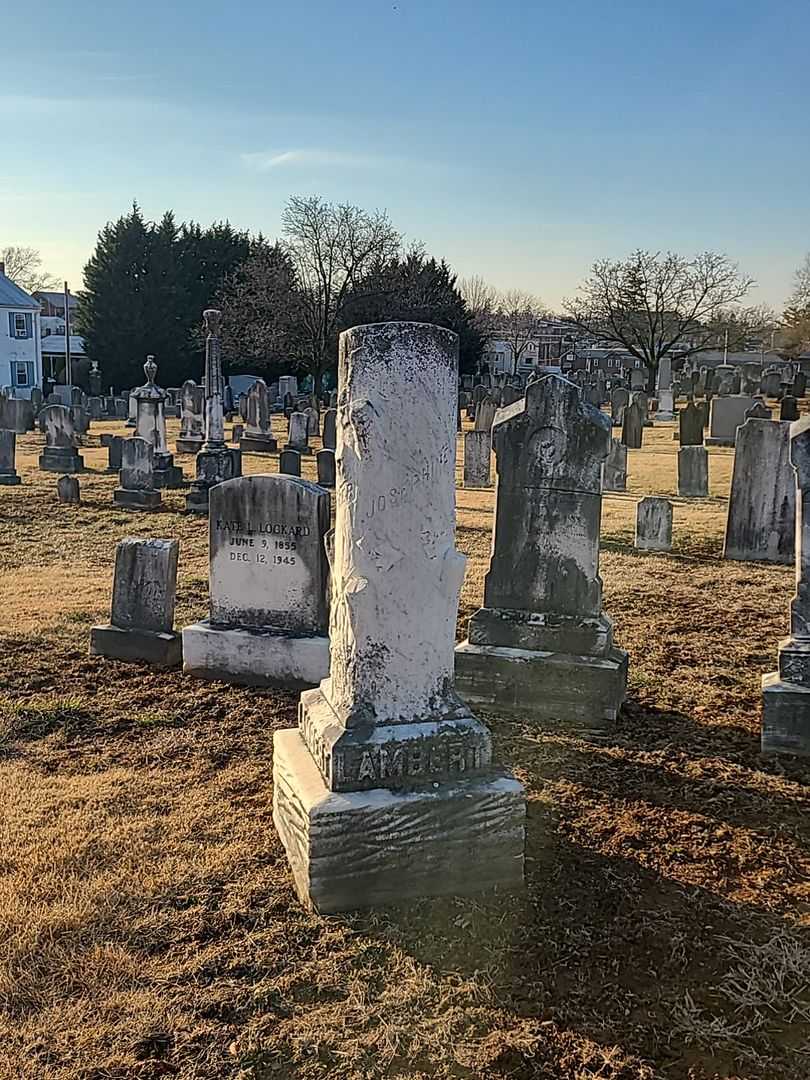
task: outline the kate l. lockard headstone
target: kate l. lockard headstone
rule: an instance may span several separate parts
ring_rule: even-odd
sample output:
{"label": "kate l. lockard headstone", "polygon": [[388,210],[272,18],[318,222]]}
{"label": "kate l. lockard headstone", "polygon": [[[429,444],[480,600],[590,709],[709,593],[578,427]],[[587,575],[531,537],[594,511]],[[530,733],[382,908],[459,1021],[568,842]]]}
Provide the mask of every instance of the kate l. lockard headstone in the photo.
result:
{"label": "kate l. lockard headstone", "polygon": [[330,495],[325,489],[301,479],[278,475],[252,475],[221,482],[209,492],[210,618],[183,629],[184,671],[190,675],[248,685],[267,685],[296,688],[315,685],[327,674],[329,659],[327,587],[328,567],[324,540],[330,521]]}
{"label": "kate l. lockard headstone", "polygon": [[274,739],[274,821],[287,852],[301,901],[325,912],[400,901],[409,897],[465,893],[499,885],[516,886],[522,881],[525,798],[520,784],[492,764],[490,732],[458,697],[453,687],[453,647],[458,599],[466,561],[454,547],[454,481],[458,339],[452,331],[414,322],[360,326],[340,337],[336,518],[332,564],[330,677],[301,697],[298,729],[277,732]]}

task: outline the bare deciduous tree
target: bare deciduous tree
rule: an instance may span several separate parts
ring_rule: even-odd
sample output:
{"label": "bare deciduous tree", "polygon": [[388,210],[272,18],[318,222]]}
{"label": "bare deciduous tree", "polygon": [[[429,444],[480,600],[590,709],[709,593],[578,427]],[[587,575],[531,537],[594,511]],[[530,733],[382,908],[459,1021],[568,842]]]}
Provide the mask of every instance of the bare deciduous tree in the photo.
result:
{"label": "bare deciduous tree", "polygon": [[40,254],[36,249],[29,247],[7,246],[0,251],[0,261],[4,262],[6,275],[21,288],[30,294],[40,290],[55,290],[58,286],[58,280],[42,268],[42,259]]}
{"label": "bare deciduous tree", "polygon": [[788,351],[795,354],[806,348],[810,342],[810,252],[794,274],[794,287],[785,308],[783,318],[783,338]]}
{"label": "bare deciduous tree", "polygon": [[479,331],[484,334],[492,330],[492,323],[497,301],[497,290],[478,275],[475,275],[461,279],[458,284],[459,290],[474,324]]}
{"label": "bare deciduous tree", "polygon": [[370,213],[350,205],[328,203],[318,196],[307,197],[295,196],[289,200],[283,215],[284,248],[294,267],[301,292],[303,353],[300,359],[315,380],[315,392],[319,393],[324,372],[332,361],[335,337],[340,326],[345,307],[352,292],[375,265],[384,265],[399,252],[401,236],[392,226],[385,212],[377,211]]}
{"label": "bare deciduous tree", "polygon": [[662,358],[677,349],[683,356],[723,345],[724,320],[738,326],[746,321],[739,303],[754,283],[725,255],[707,251],[689,259],[676,254],[637,250],[625,260],[601,260],[594,264],[577,297],[564,301],[564,309],[576,326],[600,339],[620,345],[655,372]]}
{"label": "bare deciduous tree", "polygon": [[548,312],[541,300],[533,294],[521,290],[513,289],[498,293],[495,298],[495,307],[492,323],[492,334],[508,343],[511,353],[512,374],[516,373],[521,358],[530,342],[537,337],[540,323],[543,319],[548,317]]}

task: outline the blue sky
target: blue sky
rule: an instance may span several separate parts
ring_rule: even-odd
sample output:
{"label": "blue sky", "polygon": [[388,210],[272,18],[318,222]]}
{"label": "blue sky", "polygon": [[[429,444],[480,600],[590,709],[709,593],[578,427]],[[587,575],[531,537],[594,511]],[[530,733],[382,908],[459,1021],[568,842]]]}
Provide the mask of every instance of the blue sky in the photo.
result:
{"label": "blue sky", "polygon": [[810,243],[810,83],[807,72],[810,6],[805,0],[680,0],[573,0],[568,2],[421,0],[323,2],[122,0],[42,0],[28,11],[15,7],[25,32],[4,35],[0,109],[5,146],[0,159],[0,243],[40,247],[48,268],[77,287],[99,228],[137,198],[150,218],[172,207],[179,219],[224,219],[274,237],[286,197],[308,192],[388,210],[395,225],[466,275],[478,273],[498,286],[531,289],[553,307],[573,291],[594,258],[623,255],[636,247],[726,251],[760,283],[751,300],[781,304]]}

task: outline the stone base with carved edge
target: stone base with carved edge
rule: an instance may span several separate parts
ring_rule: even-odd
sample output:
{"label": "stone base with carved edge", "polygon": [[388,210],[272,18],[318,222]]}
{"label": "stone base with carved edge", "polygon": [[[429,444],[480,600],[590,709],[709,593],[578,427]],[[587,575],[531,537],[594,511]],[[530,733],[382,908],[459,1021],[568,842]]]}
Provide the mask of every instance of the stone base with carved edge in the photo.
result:
{"label": "stone base with carved edge", "polygon": [[45,447],[39,459],[39,466],[41,470],[67,474],[80,473],[84,471],[84,460],[73,448]]}
{"label": "stone base with carved edge", "polygon": [[522,786],[505,771],[493,769],[472,775],[433,781],[398,792],[379,787],[366,791],[330,792],[298,729],[277,731],[274,736],[273,819],[290,862],[298,896],[303,904],[322,913],[398,903],[412,898],[475,893],[492,888],[514,890],[522,887],[525,820],[525,796]]}
{"label": "stone base with carved edge", "polygon": [[162,498],[160,491],[154,490],[133,490],[121,488],[115,488],[113,495],[113,504],[118,508],[134,510],[151,511],[160,509]]}
{"label": "stone base with carved edge", "polygon": [[134,629],[123,629],[110,624],[93,626],[91,631],[90,654],[125,661],[144,661],[155,667],[166,668],[178,666],[182,660],[182,643],[180,634],[173,632],[169,633],[156,632]]}
{"label": "stone base with carved edge", "polygon": [[762,675],[763,707],[761,745],[762,753],[782,753],[810,757],[810,640],[791,636],[781,640],[778,645],[778,670]]}
{"label": "stone base with carved edge", "polygon": [[304,446],[294,445],[287,442],[282,448],[284,451],[292,450],[297,452],[302,455],[309,455],[313,454],[313,449],[310,445]]}
{"label": "stone base with carved edge", "polygon": [[315,686],[327,675],[329,668],[329,638],[321,635],[297,635],[279,630],[232,627],[215,627],[205,620],[182,629],[184,673],[200,678],[250,686],[264,686],[300,690]]}
{"label": "stone base with carved edge", "polygon": [[178,454],[191,454],[195,455],[201,450],[205,440],[202,436],[198,438],[190,437],[178,437],[175,444],[175,452]]}
{"label": "stone base with carved edge", "polygon": [[242,476],[242,453],[240,448],[223,447],[206,450],[202,450],[197,454],[195,466],[196,476],[186,497],[186,512],[208,515],[209,510],[209,491],[218,484]]}
{"label": "stone base with carved edge", "polygon": [[240,447],[243,453],[251,453],[255,454],[270,453],[276,453],[278,450],[277,440],[271,436],[264,436],[247,434],[243,433],[240,443]]}

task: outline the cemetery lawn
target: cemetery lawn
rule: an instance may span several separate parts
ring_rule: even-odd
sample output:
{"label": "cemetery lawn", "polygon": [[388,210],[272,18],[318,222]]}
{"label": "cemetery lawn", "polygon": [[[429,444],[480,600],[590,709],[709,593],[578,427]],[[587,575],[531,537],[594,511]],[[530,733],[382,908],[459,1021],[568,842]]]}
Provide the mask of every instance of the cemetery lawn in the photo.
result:
{"label": "cemetery lawn", "polygon": [[[591,736],[488,714],[499,759],[512,767],[528,790],[526,889],[523,895],[425,901],[394,909],[321,918],[301,910],[271,818],[272,732],[296,724],[295,695],[208,683],[88,656],[89,627],[107,619],[115,543],[126,535],[180,538],[177,626],[206,615],[207,523],[182,515],[183,492],[166,492],[161,512],[140,516],[111,507],[115,476],[105,473],[106,450],[86,448],[81,508],[56,504],[56,477],[37,470],[38,434],[18,437],[19,488],[0,488],[0,1077],[18,1080],[269,1080],[273,1078],[517,1078],[521,1080],[713,1080],[803,1080],[810,1072],[810,765],[759,755],[760,675],[774,667],[793,584],[792,567],[723,562],[720,557],[732,451],[710,449],[710,499],[674,502],[674,553],[638,556],[632,546],[635,500],[643,494],[675,494],[675,444],[669,424],[645,432],[645,447],[629,454],[629,493],[604,498],[602,567],[606,611],[615,621],[617,642],[630,652],[629,702],[619,722]],[[458,544],[469,558],[458,635],[480,602],[490,543],[492,492],[458,490]],[[277,471],[275,457],[245,457],[246,472]]]}

